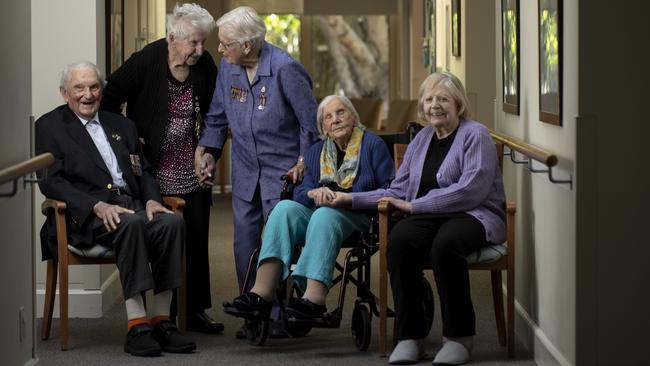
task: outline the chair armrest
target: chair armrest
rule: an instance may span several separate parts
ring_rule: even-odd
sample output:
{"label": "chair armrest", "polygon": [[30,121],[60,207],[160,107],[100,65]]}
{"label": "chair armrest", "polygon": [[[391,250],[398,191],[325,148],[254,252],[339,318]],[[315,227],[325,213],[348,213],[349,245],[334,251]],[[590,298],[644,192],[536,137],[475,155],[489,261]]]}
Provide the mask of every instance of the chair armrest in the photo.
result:
{"label": "chair armrest", "polygon": [[386,201],[383,201],[378,203],[378,212],[381,214],[390,214],[394,207],[392,204]]}
{"label": "chair armrest", "polygon": [[181,198],[173,196],[166,196],[168,197],[163,197],[163,204],[169,207],[175,213],[180,213],[182,214],[183,209],[185,205],[185,201]]}
{"label": "chair armrest", "polygon": [[62,213],[66,210],[67,206],[65,202],[53,199],[45,199],[41,206],[41,212],[46,215],[47,209],[53,209],[58,213]]}
{"label": "chair armrest", "polygon": [[507,214],[512,214],[513,216],[516,212],[516,203],[511,201],[509,202],[507,202]]}

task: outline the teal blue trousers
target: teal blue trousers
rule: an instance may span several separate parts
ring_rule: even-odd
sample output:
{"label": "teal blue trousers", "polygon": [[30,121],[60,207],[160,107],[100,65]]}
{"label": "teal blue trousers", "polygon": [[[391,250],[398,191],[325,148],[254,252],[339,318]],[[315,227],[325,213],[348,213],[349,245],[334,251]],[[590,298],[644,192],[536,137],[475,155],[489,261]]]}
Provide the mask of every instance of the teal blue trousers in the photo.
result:
{"label": "teal blue trousers", "polygon": [[370,222],[369,217],[364,213],[351,211],[346,209],[323,207],[312,209],[294,201],[288,200],[283,200],[276,205],[270,214],[262,235],[262,244],[258,261],[258,265],[269,259],[276,259],[282,262],[282,280],[289,276],[292,256],[296,247],[305,244],[295,268],[291,274],[303,291],[306,287],[306,279],[317,280],[330,288],[332,284],[332,279],[335,262],[343,240],[356,231],[368,231]]}

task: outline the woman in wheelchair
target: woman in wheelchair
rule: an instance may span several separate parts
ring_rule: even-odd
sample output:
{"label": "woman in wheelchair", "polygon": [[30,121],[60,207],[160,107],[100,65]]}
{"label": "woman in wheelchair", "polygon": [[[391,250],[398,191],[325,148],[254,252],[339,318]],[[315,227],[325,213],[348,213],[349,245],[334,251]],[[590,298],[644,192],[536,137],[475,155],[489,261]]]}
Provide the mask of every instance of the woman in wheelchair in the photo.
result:
{"label": "woman in wheelchair", "polygon": [[387,186],[389,176],[393,176],[393,164],[388,150],[382,139],[368,130],[360,123],[358,114],[348,98],[334,95],[324,98],[317,110],[317,126],[322,140],[311,147],[305,157],[307,169],[303,182],[294,189],[293,200],[284,200],[278,203],[270,214],[263,233],[255,282],[251,290],[236,298],[224,308],[231,315],[252,319],[269,319],[271,303],[280,280],[288,278],[292,257],[296,247],[305,244],[292,275],[305,296],[286,306],[287,315],[302,319],[320,319],[327,312],[325,304],[326,295],[332,284],[332,273],[342,241],[355,231],[368,231],[370,220],[366,212],[328,207],[337,192],[363,192]]}
{"label": "woman in wheelchair", "polygon": [[442,347],[434,359],[433,364],[460,364],[468,362],[475,332],[475,317],[470,295],[469,278],[465,256],[482,247],[505,241],[505,195],[495,147],[487,129],[479,123],[468,119],[468,103],[463,85],[454,75],[447,73],[434,73],[427,78],[419,89],[418,116],[429,123],[408,146],[404,159],[390,188],[361,193],[338,193],[332,205],[357,209],[375,208],[382,200],[408,216],[395,224],[388,238],[387,259],[396,312],[398,343],[390,357],[389,363],[416,363],[423,356],[423,341],[428,332],[423,314],[421,285],[422,272],[425,266],[432,265],[440,299],[443,327]]}

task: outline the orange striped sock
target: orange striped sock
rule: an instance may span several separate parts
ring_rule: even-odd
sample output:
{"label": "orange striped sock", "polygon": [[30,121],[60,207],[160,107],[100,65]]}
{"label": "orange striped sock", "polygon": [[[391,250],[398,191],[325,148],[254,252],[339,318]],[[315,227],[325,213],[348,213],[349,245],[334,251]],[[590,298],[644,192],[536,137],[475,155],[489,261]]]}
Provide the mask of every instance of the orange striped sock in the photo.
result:
{"label": "orange striped sock", "polygon": [[128,328],[129,330],[133,328],[135,326],[141,324],[150,324],[150,322],[148,318],[146,317],[139,317],[141,318],[136,318],[128,320]]}
{"label": "orange striped sock", "polygon": [[151,325],[155,327],[156,326],[162,321],[166,320],[170,320],[170,317],[165,315],[159,315],[161,316],[156,316],[151,319]]}

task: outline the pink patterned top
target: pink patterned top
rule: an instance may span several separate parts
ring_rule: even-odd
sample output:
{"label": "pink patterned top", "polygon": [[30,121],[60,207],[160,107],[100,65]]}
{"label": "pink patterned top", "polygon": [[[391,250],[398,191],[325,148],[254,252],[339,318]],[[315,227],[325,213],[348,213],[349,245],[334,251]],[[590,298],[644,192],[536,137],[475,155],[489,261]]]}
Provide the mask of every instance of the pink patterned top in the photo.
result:
{"label": "pink patterned top", "polygon": [[194,151],[196,146],[193,104],[193,96],[192,85],[187,81],[180,83],[170,75],[168,79],[168,121],[165,132],[160,153],[159,167],[156,176],[161,194],[185,194],[194,192],[200,189],[194,168]]}

